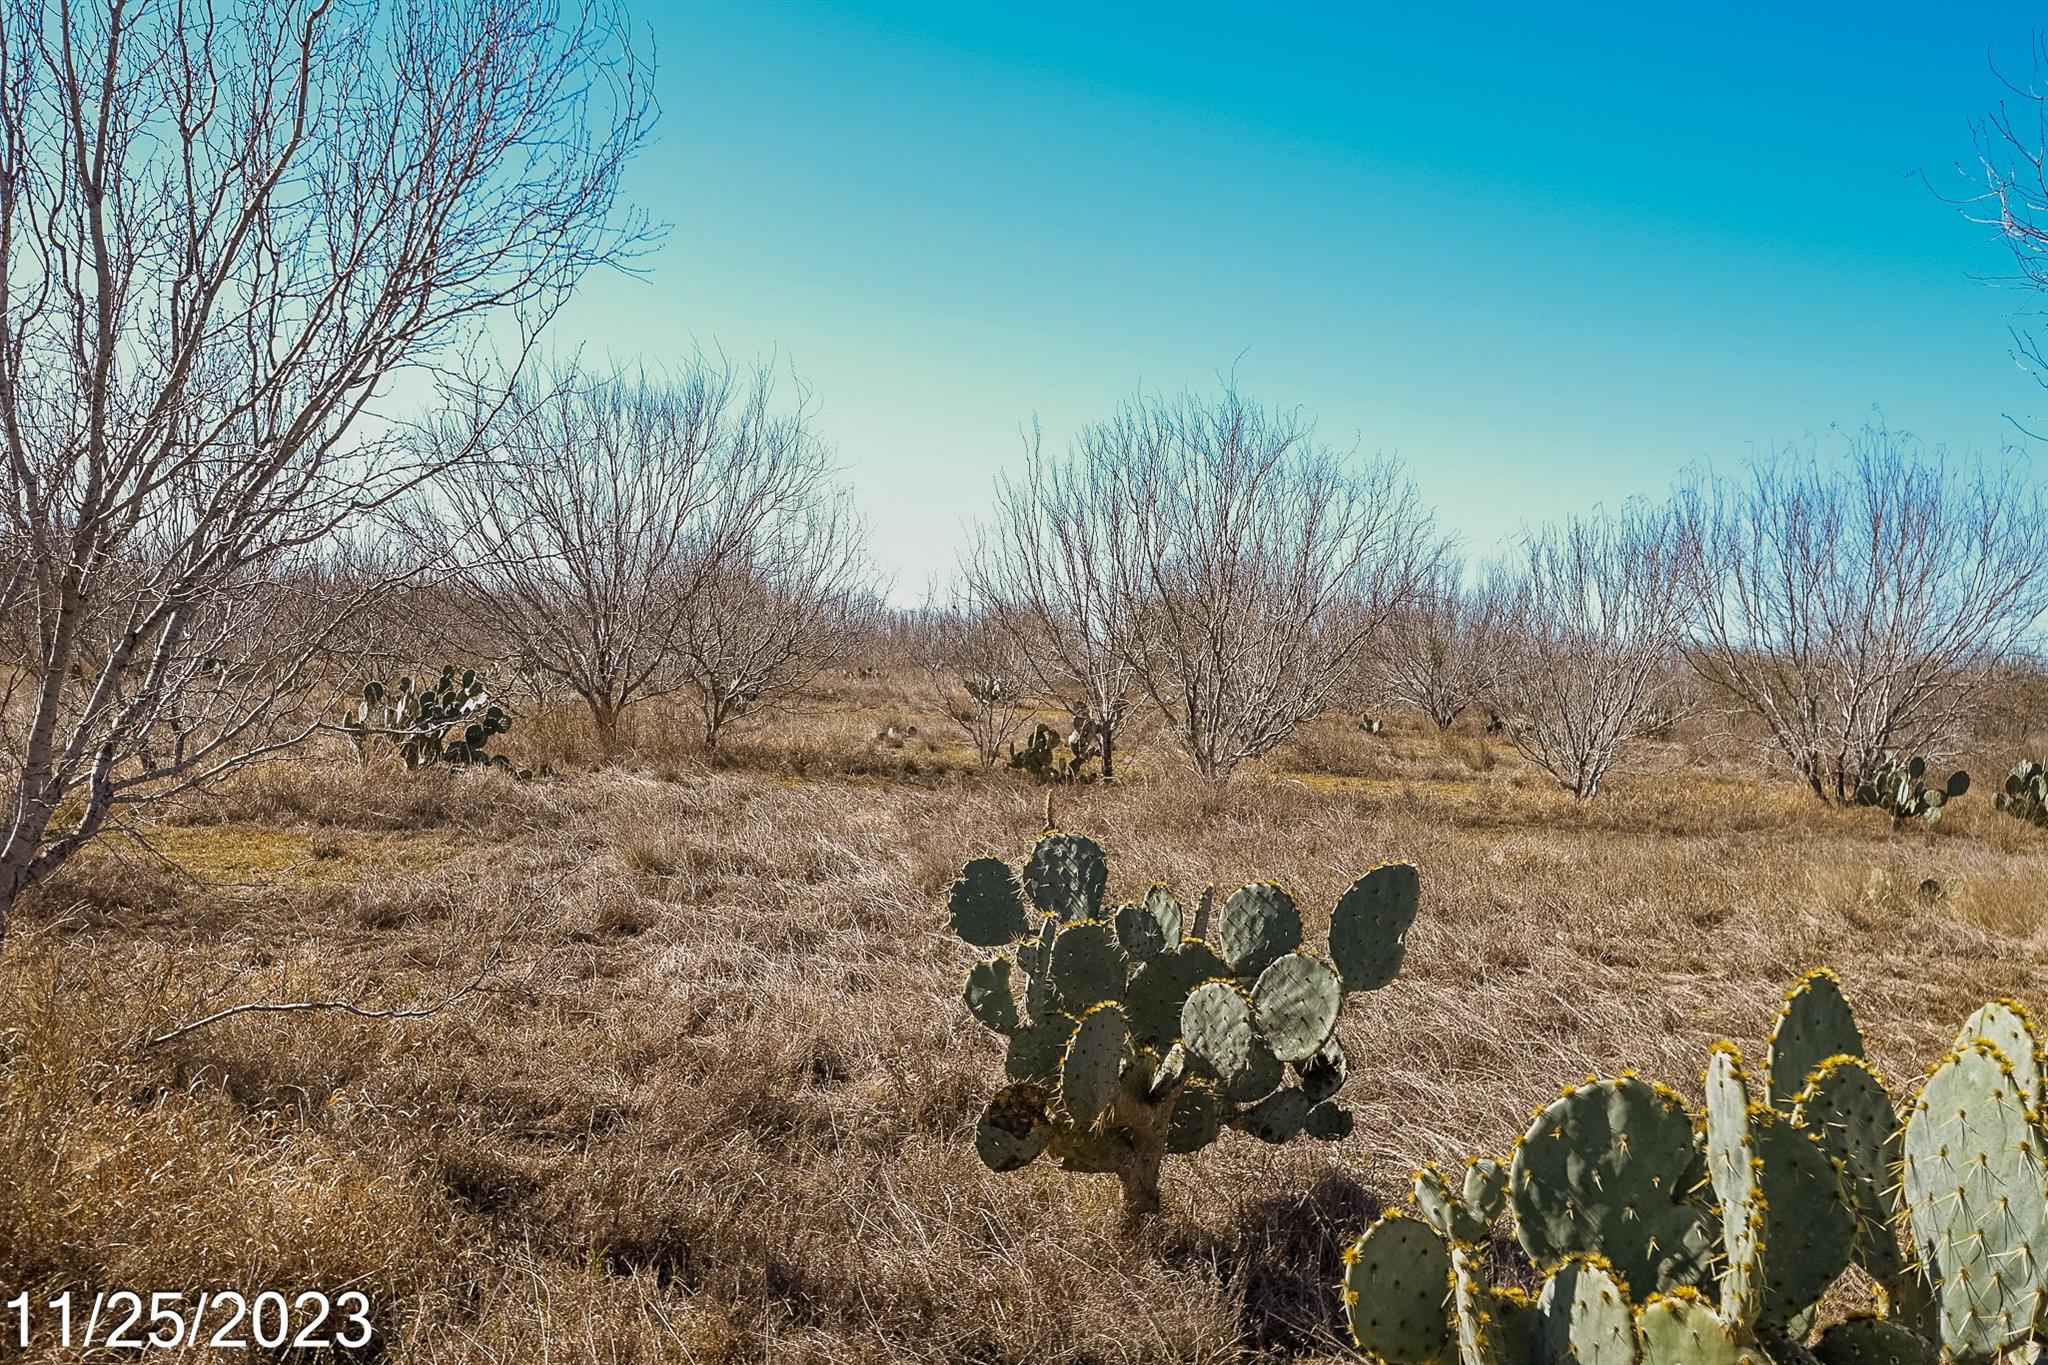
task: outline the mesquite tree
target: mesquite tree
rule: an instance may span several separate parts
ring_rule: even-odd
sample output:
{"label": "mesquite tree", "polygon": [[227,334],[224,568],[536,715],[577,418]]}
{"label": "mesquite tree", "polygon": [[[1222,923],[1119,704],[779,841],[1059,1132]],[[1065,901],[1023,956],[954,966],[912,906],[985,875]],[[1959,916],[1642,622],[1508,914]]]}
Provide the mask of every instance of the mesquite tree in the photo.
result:
{"label": "mesquite tree", "polygon": [[599,374],[566,367],[520,388],[479,437],[457,425],[450,441],[482,441],[485,457],[451,472],[423,507],[420,530],[452,547],[450,581],[476,630],[584,700],[604,750],[619,748],[621,719],[635,702],[683,690],[691,680],[683,660],[695,613],[708,610],[704,598],[728,574],[751,587],[749,553],[821,497],[827,467],[801,390],[793,404],[778,405],[773,371],[694,356],[669,373]]}
{"label": "mesquite tree", "polygon": [[1022,478],[999,477],[993,515],[980,531],[965,567],[965,578],[978,610],[990,624],[1007,633],[1035,688],[1092,722],[1104,780],[1114,779],[1116,750],[1136,680],[1130,650],[1141,598],[1127,581],[1134,524],[1127,505],[1122,456],[1131,440],[1144,439],[1121,419],[1083,430],[1067,460],[1045,456],[1035,427]]}
{"label": "mesquite tree", "polygon": [[1667,725],[1684,703],[1671,669],[1687,618],[1688,547],[1678,519],[1669,508],[1631,502],[1615,513],[1573,518],[1528,536],[1518,555],[1500,569],[1495,585],[1503,611],[1502,639],[1489,689],[1515,747],[1581,802],[1590,800],[1629,744]]}
{"label": "mesquite tree", "polygon": [[389,393],[430,394],[472,346],[495,341],[516,355],[586,269],[632,250],[642,230],[613,214],[620,169],[646,127],[645,81],[611,13],[543,0],[230,0],[209,4],[0,0],[0,600],[12,646],[0,734],[7,825],[0,841],[0,928],[18,897],[135,804],[155,801],[308,736],[326,715],[359,612],[404,575],[366,562],[338,542],[466,449],[422,451]]}
{"label": "mesquite tree", "polygon": [[914,622],[915,654],[932,708],[962,730],[982,767],[992,767],[1004,754],[1005,746],[1019,736],[1034,717],[1029,679],[1032,673],[1011,631],[965,601],[932,602],[922,607]]}
{"label": "mesquite tree", "polygon": [[1219,396],[1136,400],[1081,448],[1096,477],[1115,489],[1131,528],[1112,545],[1116,589],[1128,596],[1132,635],[1125,651],[1141,690],[1158,707],[1196,772],[1212,780],[1226,779],[1239,763],[1267,752],[1323,709],[1387,614],[1410,599],[1421,576],[1439,551],[1428,518],[1395,463],[1363,460],[1320,443],[1311,424],[1297,411],[1267,409],[1226,388]]}
{"label": "mesquite tree", "polygon": [[687,681],[705,745],[714,750],[728,725],[788,705],[823,671],[846,664],[867,641],[864,632],[877,611],[866,547],[868,530],[843,492],[819,489],[779,507],[734,549],[687,603],[676,664]]}
{"label": "mesquite tree", "polygon": [[1500,639],[1500,604],[1491,590],[1466,585],[1462,563],[1448,556],[1424,575],[1410,601],[1388,615],[1360,672],[1362,686],[1377,699],[1405,703],[1426,716],[1439,731],[1446,730],[1483,695]]}
{"label": "mesquite tree", "polygon": [[1868,426],[1850,437],[1840,461],[1785,454],[1753,464],[1740,480],[1699,477],[1680,496],[1689,532],[1700,550],[1693,582],[1699,617],[1688,650],[1701,674],[1759,717],[1780,757],[1826,802],[1848,802],[1889,750],[1920,752],[1949,738],[1998,665],[2015,658],[2048,600],[2048,508],[2015,470],[1955,467],[1902,434]]}

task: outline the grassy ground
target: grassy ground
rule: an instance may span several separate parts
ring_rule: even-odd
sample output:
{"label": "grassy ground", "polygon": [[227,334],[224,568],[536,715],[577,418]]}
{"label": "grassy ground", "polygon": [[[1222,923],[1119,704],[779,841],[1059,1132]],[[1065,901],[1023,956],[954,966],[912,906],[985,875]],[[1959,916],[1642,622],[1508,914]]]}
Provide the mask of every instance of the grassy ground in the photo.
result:
{"label": "grassy ground", "polygon": [[[37,896],[0,969],[0,1283],[14,1288],[362,1288],[375,1297],[386,1358],[409,1361],[1238,1361],[1339,1355],[1332,1284],[1338,1251],[1421,1160],[1506,1149],[1533,1107],[1585,1072],[1633,1065],[1693,1092],[1706,1043],[1724,1034],[1757,1051],[1783,989],[1805,967],[1838,968],[1892,1077],[1912,1078],[1988,994],[2040,995],[2045,843],[1970,796],[1931,841],[1671,745],[1583,812],[1476,732],[1440,739],[1404,723],[1375,738],[1334,717],[1222,790],[1193,784],[1154,746],[1131,754],[1126,781],[1060,793],[1060,820],[1109,848],[1113,897],[1148,885],[1282,879],[1318,914],[1360,869],[1396,857],[1421,866],[1425,900],[1401,980],[1351,1004],[1342,1025],[1360,1123],[1346,1142],[1269,1148],[1237,1134],[1169,1170],[1165,1214],[1139,1245],[1118,1240],[1114,1181],[1040,1167],[996,1177],[974,1158],[971,1128],[1001,1059],[957,999],[972,953],[945,930],[944,888],[971,855],[1022,856],[1037,829],[1043,789],[973,764],[903,690],[879,679],[840,691],[705,762],[656,722],[625,766],[518,785],[498,775],[396,775],[318,759],[278,765],[74,864]],[[338,1012],[241,1015],[157,1046],[150,1038],[244,1000],[344,998],[391,1010],[428,1007],[480,977],[476,990],[427,1018],[366,1020]],[[567,767],[588,756],[570,719],[529,726],[532,755]],[[873,737],[890,724],[922,727],[899,747]]]}

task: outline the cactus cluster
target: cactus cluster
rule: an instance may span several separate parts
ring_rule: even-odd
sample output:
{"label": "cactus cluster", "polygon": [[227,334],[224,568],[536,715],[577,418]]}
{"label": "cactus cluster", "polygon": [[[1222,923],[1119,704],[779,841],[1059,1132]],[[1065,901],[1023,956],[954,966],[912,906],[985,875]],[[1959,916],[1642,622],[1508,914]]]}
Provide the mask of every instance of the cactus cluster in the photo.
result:
{"label": "cactus cluster", "polygon": [[1053,726],[1041,721],[1036,723],[1022,751],[1012,742],[1008,747],[1008,761],[1011,768],[1029,773],[1043,781],[1074,782],[1092,780],[1086,765],[1101,758],[1100,726],[1084,707],[1073,711],[1069,730],[1063,738]]}
{"label": "cactus cluster", "polygon": [[[1731,1043],[1710,1049],[1698,1117],[1675,1092],[1628,1074],[1576,1084],[1536,1114],[1507,1165],[1478,1159],[1456,1184],[1433,1166],[1417,1174],[1412,1210],[1391,1211],[1348,1249],[1341,1291],[1353,1340],[1387,1365],[1813,1365],[1987,1363],[2048,1339],[2048,1121],[2041,1112],[2044,1067],[2036,1034],[2020,1006],[1998,1001],[1973,1014],[1904,1117],[1863,1052],[1862,1035],[1833,975],[1815,971],[1793,988],[1774,1028],[1759,1094]],[[1481,1246],[1502,1218],[1547,1282],[1536,1296],[1490,1283]],[[1814,1331],[1819,1301],[1852,1264],[1868,1277],[1880,1308]]]}
{"label": "cactus cluster", "polygon": [[2006,777],[2002,791],[1995,798],[1995,808],[2034,825],[2048,827],[2048,764],[2031,760],[2021,760]]}
{"label": "cactus cluster", "polygon": [[1164,1156],[1199,1151],[1231,1128],[1275,1144],[1295,1137],[1338,1140],[1351,1132],[1352,1114],[1334,1099],[1348,1075],[1346,1055],[1334,1032],[1346,993],[1380,988],[1397,975],[1420,895],[1417,871],[1408,864],[1382,864],[1358,879],[1331,910],[1327,955],[1305,949],[1303,916],[1290,893],[1270,882],[1250,882],[1217,902],[1211,888],[1192,907],[1157,883],[1136,900],[1112,904],[1105,853],[1092,839],[1052,829],[1049,825],[1020,872],[991,856],[970,861],[950,890],[951,927],[971,946],[998,951],[969,971],[963,998],[973,1017],[1006,1040],[1006,1084],[990,1099],[978,1123],[976,1144],[983,1162],[998,1172],[1019,1169],[1044,1154],[1072,1171],[1116,1174],[1121,1183],[1126,1221],[1134,1224],[1156,1210]]}
{"label": "cactus cluster", "polygon": [[439,763],[461,766],[485,766],[499,768],[523,780],[534,776],[530,770],[515,769],[504,756],[487,752],[486,744],[510,730],[511,718],[491,697],[482,679],[474,669],[460,670],[449,664],[436,677],[415,679],[407,675],[390,687],[374,679],[363,686],[362,700],[341,722],[366,757],[376,742],[388,743],[407,769],[421,769]]}
{"label": "cactus cluster", "polygon": [[1939,786],[1926,784],[1927,763],[1918,755],[1906,759],[1887,749],[1882,755],[1869,780],[1858,786],[1853,795],[1854,804],[1884,809],[1896,824],[1911,819],[1920,819],[1930,826],[1937,823],[1947,802],[1965,794],[1971,785],[1968,773],[1957,769]]}

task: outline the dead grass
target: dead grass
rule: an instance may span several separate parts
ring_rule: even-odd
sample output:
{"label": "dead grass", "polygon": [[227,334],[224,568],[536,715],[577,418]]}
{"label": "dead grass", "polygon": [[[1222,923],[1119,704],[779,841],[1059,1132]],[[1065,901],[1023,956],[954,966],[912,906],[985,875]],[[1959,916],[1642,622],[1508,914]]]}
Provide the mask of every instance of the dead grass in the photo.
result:
{"label": "dead grass", "polygon": [[[1563,1080],[1631,1064],[1690,1089],[1712,1038],[1758,1049],[1782,989],[1809,965],[1841,970],[1890,1075],[1912,1078],[1984,996],[2041,996],[2044,837],[1964,803],[1931,841],[1671,747],[1582,810],[1481,736],[1398,724],[1376,737],[1329,723],[1221,791],[1188,782],[1157,749],[1132,753],[1126,781],[1060,793],[1060,823],[1097,834],[1111,852],[1114,896],[1162,878],[1187,888],[1268,875],[1321,908],[1362,868],[1391,857],[1419,863],[1426,893],[1404,976],[1346,1013],[1357,1130],[1344,1144],[1268,1148],[1236,1135],[1170,1171],[1165,1215],[1140,1246],[1117,1240],[1114,1182],[1038,1167],[1000,1177],[979,1166],[969,1136],[1000,1056],[957,1001],[971,953],[944,929],[943,888],[968,856],[1021,854],[1037,829],[1042,788],[961,762],[946,736],[885,749],[874,733],[917,712],[883,677],[844,680],[807,715],[736,741],[714,765],[683,751],[635,750],[613,769],[521,785],[494,775],[395,775],[326,761],[277,765],[145,832],[159,857],[111,846],[46,887],[6,949],[0,991],[0,1280],[30,1288],[366,1286],[377,1299],[381,1358],[410,1361],[1094,1362],[1304,1360],[1339,1355],[1332,1284],[1338,1250],[1424,1159],[1502,1150]],[[370,1022],[334,1014],[241,1016],[160,1048],[146,1038],[235,1001],[342,995],[389,1007],[435,1000],[497,953],[487,989],[429,1020]]]}

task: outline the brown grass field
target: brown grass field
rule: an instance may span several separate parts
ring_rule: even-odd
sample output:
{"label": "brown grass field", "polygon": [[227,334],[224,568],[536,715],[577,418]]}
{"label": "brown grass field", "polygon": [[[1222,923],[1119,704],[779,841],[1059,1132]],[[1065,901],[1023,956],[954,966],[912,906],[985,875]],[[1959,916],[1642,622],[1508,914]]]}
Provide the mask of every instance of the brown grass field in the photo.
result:
{"label": "brown grass field", "polygon": [[[1418,863],[1425,897],[1400,980],[1351,1002],[1342,1025],[1358,1127],[1344,1143],[1268,1147],[1240,1134],[1168,1169],[1165,1214],[1137,1243],[1122,1240],[1112,1177],[983,1170],[971,1134],[1001,1055],[957,998],[974,953],[946,929],[944,891],[967,857],[1027,853],[1046,790],[1009,771],[983,772],[920,711],[910,686],[840,680],[804,714],[766,722],[708,763],[654,717],[627,762],[594,771],[572,716],[525,724],[510,737],[566,774],[521,785],[499,775],[404,774],[314,754],[272,766],[82,858],[40,891],[7,945],[0,977],[0,1281],[14,1289],[362,1288],[375,1298],[379,1359],[440,1362],[1200,1362],[1346,1358],[1332,1289],[1340,1250],[1422,1161],[1506,1150],[1533,1107],[1585,1073],[1634,1066],[1696,1094],[1705,1045],[1723,1035],[1756,1052],[1785,987],[1806,967],[1836,967],[1891,1078],[1916,1079],[1973,1005],[1994,993],[2041,999],[2048,837],[1993,812],[1988,794],[2010,753],[1969,764],[1979,784],[1934,835],[1894,832],[1876,811],[1834,811],[1681,735],[1585,811],[1475,729],[1444,741],[1405,719],[1375,738],[1332,716],[1219,789],[1186,778],[1157,743],[1132,754],[1123,781],[1059,791],[1059,820],[1110,850],[1111,895],[1273,877],[1321,912],[1357,872],[1388,858]],[[242,1001],[343,998],[386,1010],[429,1007],[488,968],[477,991],[424,1018],[369,1020],[338,1012],[246,1013],[154,1047],[149,1038]],[[892,720],[924,728],[901,750],[873,742]]]}

